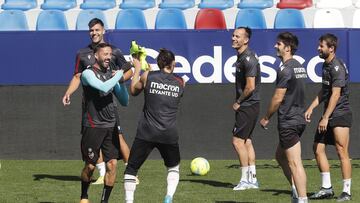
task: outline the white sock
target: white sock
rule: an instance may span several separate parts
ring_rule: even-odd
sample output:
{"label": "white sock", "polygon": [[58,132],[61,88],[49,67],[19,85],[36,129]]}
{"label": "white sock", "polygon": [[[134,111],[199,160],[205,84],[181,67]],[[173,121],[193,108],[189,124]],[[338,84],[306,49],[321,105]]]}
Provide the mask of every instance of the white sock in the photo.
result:
{"label": "white sock", "polygon": [[247,166],[243,167],[241,167],[241,172],[242,172],[240,181],[248,182],[249,167]]}
{"label": "white sock", "polygon": [[345,192],[349,194],[350,195],[351,195],[350,190],[351,192],[351,179],[344,179],[343,182],[343,192]]}
{"label": "white sock", "polygon": [[298,203],[307,203],[308,202],[308,198],[306,197],[298,197]]}
{"label": "white sock", "polygon": [[96,164],[96,166],[99,171],[99,175],[101,176],[105,176],[106,171],[106,167],[105,162],[100,162],[102,163]]}
{"label": "white sock", "polygon": [[133,203],[134,199],[134,193],[136,189],[136,183],[135,176],[127,174],[124,175],[124,180],[125,198],[125,202],[128,203]]}
{"label": "white sock", "polygon": [[293,197],[298,198],[298,195],[297,190],[295,185],[293,183],[292,187],[292,191]]}
{"label": "white sock", "polygon": [[320,173],[321,175],[322,183],[322,187],[324,188],[328,188],[332,187],[331,183],[331,179],[330,172],[324,172]]}
{"label": "white sock", "polygon": [[173,197],[174,194],[176,190],[177,186],[179,182],[179,165],[176,165],[178,166],[168,168],[167,183],[167,195]]}
{"label": "white sock", "polygon": [[249,168],[249,182],[251,183],[255,183],[257,182],[256,173],[256,166],[254,165],[250,165]]}

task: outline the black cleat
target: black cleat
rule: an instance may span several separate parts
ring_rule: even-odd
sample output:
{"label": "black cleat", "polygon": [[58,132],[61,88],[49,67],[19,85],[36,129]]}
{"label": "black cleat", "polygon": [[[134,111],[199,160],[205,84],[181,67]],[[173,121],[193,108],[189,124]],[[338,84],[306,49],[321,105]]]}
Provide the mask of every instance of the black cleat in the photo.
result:
{"label": "black cleat", "polygon": [[328,188],[324,188],[322,186],[320,190],[309,197],[311,199],[329,199],[333,198],[334,194],[332,187]]}
{"label": "black cleat", "polygon": [[344,192],[343,191],[337,199],[337,202],[350,201],[351,199],[351,195],[347,194],[349,193]]}

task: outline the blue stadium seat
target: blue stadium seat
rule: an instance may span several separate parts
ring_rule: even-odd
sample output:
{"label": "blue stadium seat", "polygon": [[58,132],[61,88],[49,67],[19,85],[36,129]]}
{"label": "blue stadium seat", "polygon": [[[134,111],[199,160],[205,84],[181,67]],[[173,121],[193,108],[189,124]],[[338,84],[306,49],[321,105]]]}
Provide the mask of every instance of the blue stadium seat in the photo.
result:
{"label": "blue stadium seat", "polygon": [[242,9],[247,8],[264,9],[273,7],[273,0],[240,0],[240,3],[238,4],[238,8]]}
{"label": "blue stadium seat", "polygon": [[185,18],[183,13],[182,10],[173,8],[168,8],[170,9],[160,9],[160,10],[157,14],[155,25],[155,29],[187,29],[187,26]]}
{"label": "blue stadium seat", "polygon": [[41,9],[46,10],[60,10],[65,11],[76,7],[76,4],[77,6],[76,0],[45,0],[43,4],[41,4]]}
{"label": "blue stadium seat", "polygon": [[161,0],[163,1],[159,4],[159,8],[163,8],[162,9],[166,8],[170,8],[185,9],[191,8],[195,6],[195,1],[193,0]]}
{"label": "blue stadium seat", "polygon": [[80,8],[83,9],[94,9],[105,10],[113,8],[117,5],[116,4],[115,0],[84,0],[84,3],[80,4]]}
{"label": "blue stadium seat", "polygon": [[249,27],[253,29],[265,29],[267,28],[265,18],[263,13],[262,10],[258,9],[240,9],[237,14],[236,20],[235,23],[235,28],[240,27]]}
{"label": "blue stadium seat", "polygon": [[232,0],[201,0],[201,2],[198,7],[201,8],[213,8],[222,10],[230,8],[234,6],[234,1]]}
{"label": "blue stadium seat", "polygon": [[125,10],[120,10],[118,13],[116,20],[115,28],[118,29],[147,29],[147,26],[144,14],[143,14],[142,10],[138,9],[123,9]]}
{"label": "blue stadium seat", "polygon": [[5,10],[0,13],[0,31],[25,31],[29,30],[28,26],[27,19],[24,12],[20,10]]}
{"label": "blue stadium seat", "polygon": [[68,30],[68,26],[66,18],[63,12],[59,10],[43,10],[39,15],[37,19],[36,31],[37,30]]}
{"label": "blue stadium seat", "polygon": [[275,29],[288,28],[306,28],[303,15],[300,10],[294,9],[279,9],[275,17],[274,26]]}
{"label": "blue stadium seat", "polygon": [[7,10],[21,10],[25,11],[37,7],[37,1],[35,0],[5,0],[5,2],[2,6],[2,9]]}
{"label": "blue stadium seat", "polygon": [[102,10],[90,9],[88,10],[81,10],[77,18],[76,27],[77,30],[89,30],[88,24],[90,20],[94,18],[98,18],[102,20],[104,24],[105,29],[109,28],[108,27],[106,18]]}
{"label": "blue stadium seat", "polygon": [[123,0],[119,7],[122,9],[139,9],[143,10],[155,7],[155,0]]}

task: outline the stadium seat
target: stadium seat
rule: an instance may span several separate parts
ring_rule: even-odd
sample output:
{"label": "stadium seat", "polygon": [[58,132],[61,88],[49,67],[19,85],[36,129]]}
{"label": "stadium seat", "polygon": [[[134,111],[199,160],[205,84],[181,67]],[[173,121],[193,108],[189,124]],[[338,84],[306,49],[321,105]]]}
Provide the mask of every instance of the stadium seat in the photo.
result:
{"label": "stadium seat", "polygon": [[167,9],[159,9],[161,10],[157,13],[155,25],[155,29],[187,29],[187,26],[184,14],[183,14],[182,10],[178,9],[171,8]]}
{"label": "stadium seat", "polygon": [[317,2],[316,5],[317,8],[331,8],[342,9],[347,7],[352,6],[352,0],[321,0]]}
{"label": "stadium seat", "polygon": [[354,6],[357,8],[360,8],[360,0],[356,0],[358,1],[354,2]]}
{"label": "stadium seat", "polygon": [[238,8],[243,9],[247,8],[264,9],[273,7],[273,0],[240,0],[240,3],[238,4]]}
{"label": "stadium seat", "polygon": [[20,10],[5,10],[0,13],[0,31],[25,31],[29,30],[26,16],[24,12]]}
{"label": "stadium seat", "polygon": [[123,0],[119,7],[122,9],[139,9],[143,10],[155,7],[155,0]]}
{"label": "stadium seat", "polygon": [[118,29],[147,29],[147,26],[144,14],[141,9],[123,9],[125,10],[120,10],[118,13],[116,20],[115,28]]}
{"label": "stadium seat", "polygon": [[195,29],[225,29],[227,28],[225,18],[223,13],[221,10],[217,9],[207,8],[209,9],[200,9],[198,12],[196,16],[195,23]]}
{"label": "stadium seat", "polygon": [[163,1],[159,4],[159,8],[163,8],[162,9],[166,8],[170,8],[185,9],[191,8],[195,6],[195,1],[193,0],[161,0]]}
{"label": "stadium seat", "polygon": [[60,10],[65,11],[76,7],[76,4],[77,6],[76,0],[45,0],[43,4],[41,4],[41,9],[46,10]]}
{"label": "stadium seat", "polygon": [[304,19],[303,15],[301,11],[296,9],[279,9],[275,17],[274,26],[275,29],[290,28],[306,28]]}
{"label": "stadium seat", "polygon": [[280,0],[279,4],[278,2],[277,4],[277,8],[284,9],[288,8],[297,9],[302,9],[307,8],[312,6],[313,4],[312,0]]}
{"label": "stadium seat", "polygon": [[105,29],[109,28],[108,27],[106,18],[102,10],[88,9],[90,10],[81,10],[77,18],[76,26],[76,30],[89,30],[88,24],[90,20],[94,18],[98,18],[102,20],[104,24]]}
{"label": "stadium seat", "polygon": [[316,28],[344,28],[344,22],[343,17],[340,11],[341,10],[333,9],[318,9],[315,13],[313,27]]}
{"label": "stadium seat", "polygon": [[94,9],[105,10],[113,8],[117,5],[116,4],[115,0],[84,0],[84,3],[80,4],[80,8],[83,9]]}
{"label": "stadium seat", "polygon": [[59,10],[42,10],[37,19],[36,31],[37,30],[68,30],[68,26],[66,18],[63,12]]}
{"label": "stadium seat", "polygon": [[5,0],[5,2],[2,6],[2,9],[7,10],[21,10],[25,11],[37,7],[37,1],[35,0]]}
{"label": "stadium seat", "polygon": [[356,9],[358,10],[355,10],[353,17],[353,23],[352,27],[355,28],[360,28],[360,9]]}
{"label": "stadium seat", "polygon": [[201,0],[201,2],[198,7],[203,9],[204,8],[213,8],[222,10],[230,8],[234,6],[234,0]]}
{"label": "stadium seat", "polygon": [[249,27],[253,29],[265,29],[267,28],[265,18],[263,13],[262,10],[258,9],[240,9],[237,14],[235,24],[235,28],[240,27]]}

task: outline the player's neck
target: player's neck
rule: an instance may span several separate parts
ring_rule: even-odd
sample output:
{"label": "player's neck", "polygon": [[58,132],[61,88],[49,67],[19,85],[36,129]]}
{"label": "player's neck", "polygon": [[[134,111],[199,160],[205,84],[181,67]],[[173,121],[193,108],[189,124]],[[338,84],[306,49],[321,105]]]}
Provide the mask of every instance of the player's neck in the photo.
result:
{"label": "player's neck", "polygon": [[287,54],[283,56],[282,57],[282,62],[285,63],[290,59],[294,58],[293,57],[292,55]]}
{"label": "player's neck", "polygon": [[325,60],[326,63],[330,63],[335,57],[335,53],[330,53],[329,55]]}
{"label": "player's neck", "polygon": [[248,47],[248,45],[244,45],[240,47],[237,51],[239,55],[243,53]]}

